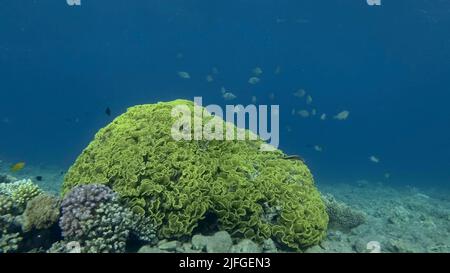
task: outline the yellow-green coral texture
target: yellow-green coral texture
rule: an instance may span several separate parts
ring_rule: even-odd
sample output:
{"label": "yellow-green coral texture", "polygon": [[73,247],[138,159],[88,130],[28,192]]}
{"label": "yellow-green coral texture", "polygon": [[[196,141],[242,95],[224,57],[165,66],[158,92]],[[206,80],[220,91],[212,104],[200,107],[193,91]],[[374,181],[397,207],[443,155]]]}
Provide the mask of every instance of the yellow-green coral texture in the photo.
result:
{"label": "yellow-green coral texture", "polygon": [[[270,238],[291,248],[302,249],[320,242],[326,231],[328,219],[323,202],[314,184],[312,175],[306,165],[300,161],[284,159],[284,154],[279,150],[268,152],[260,151],[261,140],[236,140],[232,141],[216,140],[185,140],[177,141],[172,138],[171,129],[177,118],[171,115],[172,107],[179,105],[187,105],[193,112],[194,102],[182,100],[154,104],[134,106],[96,134],[95,138],[82,153],[67,173],[63,186],[64,194],[77,185],[96,183],[108,185],[119,194],[134,211],[152,217],[157,225],[160,238],[177,238],[191,235],[206,222],[205,217],[217,219],[216,228],[230,232],[233,236],[244,237],[258,241]],[[211,120],[211,116],[207,114],[200,116],[205,123]]]}

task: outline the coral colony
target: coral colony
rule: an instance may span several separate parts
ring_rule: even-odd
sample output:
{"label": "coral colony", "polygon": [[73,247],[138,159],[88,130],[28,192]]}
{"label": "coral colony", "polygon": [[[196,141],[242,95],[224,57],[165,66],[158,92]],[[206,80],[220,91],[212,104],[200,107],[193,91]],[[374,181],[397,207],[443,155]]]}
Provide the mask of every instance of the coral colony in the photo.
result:
{"label": "coral colony", "polygon": [[[306,166],[299,161],[285,160],[281,151],[261,152],[259,148],[264,141],[260,140],[233,141],[207,140],[177,141],[172,138],[171,127],[175,120],[171,115],[172,109],[181,105],[190,109],[194,114],[194,103],[190,101],[178,100],[170,102],[132,107],[126,113],[98,132],[95,138],[83,152],[67,173],[63,186],[63,192],[67,193],[76,186],[94,183],[107,185],[119,194],[127,206],[135,213],[151,218],[154,222],[159,238],[178,238],[191,235],[197,229],[208,228],[227,231],[231,234],[260,242],[271,237],[281,244],[298,250],[318,243],[324,237],[328,220],[324,204],[314,184],[311,174]],[[203,122],[208,122],[212,117],[202,116]]]}

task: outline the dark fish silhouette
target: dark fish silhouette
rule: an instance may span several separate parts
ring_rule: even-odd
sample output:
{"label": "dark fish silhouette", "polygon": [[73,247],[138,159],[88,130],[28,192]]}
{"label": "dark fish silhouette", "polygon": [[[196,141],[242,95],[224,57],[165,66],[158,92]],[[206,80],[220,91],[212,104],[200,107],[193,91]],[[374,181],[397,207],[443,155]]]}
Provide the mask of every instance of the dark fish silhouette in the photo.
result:
{"label": "dark fish silhouette", "polygon": [[305,163],[305,160],[301,157],[298,155],[286,155],[288,156],[284,156],[283,159],[290,160],[298,160],[302,162],[303,163]]}
{"label": "dark fish silhouette", "polygon": [[43,177],[41,176],[37,176],[34,178],[38,181],[42,181],[43,179]]}
{"label": "dark fish silhouette", "polygon": [[107,116],[111,116],[112,113],[110,108],[108,106],[105,111],[105,113]]}

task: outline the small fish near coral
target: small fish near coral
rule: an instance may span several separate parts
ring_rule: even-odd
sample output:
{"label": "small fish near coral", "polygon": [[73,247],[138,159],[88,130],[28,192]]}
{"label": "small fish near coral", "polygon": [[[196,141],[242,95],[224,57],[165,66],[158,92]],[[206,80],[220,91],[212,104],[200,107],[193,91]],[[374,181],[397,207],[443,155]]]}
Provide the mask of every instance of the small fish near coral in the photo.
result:
{"label": "small fish near coral", "polygon": [[112,115],[112,111],[111,111],[110,107],[107,107],[105,110],[105,114],[109,117]]}
{"label": "small fish near coral", "polygon": [[26,164],[25,162],[19,162],[11,166],[11,172],[18,172],[24,169],[24,168]]}

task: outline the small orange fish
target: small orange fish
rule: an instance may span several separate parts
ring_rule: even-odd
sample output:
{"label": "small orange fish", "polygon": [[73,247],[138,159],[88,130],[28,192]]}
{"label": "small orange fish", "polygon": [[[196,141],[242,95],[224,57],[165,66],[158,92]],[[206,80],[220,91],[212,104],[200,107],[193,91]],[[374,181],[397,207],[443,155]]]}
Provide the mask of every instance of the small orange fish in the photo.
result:
{"label": "small orange fish", "polygon": [[21,170],[25,167],[25,162],[20,162],[15,164],[11,167],[11,171],[13,172],[17,172]]}

